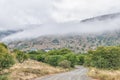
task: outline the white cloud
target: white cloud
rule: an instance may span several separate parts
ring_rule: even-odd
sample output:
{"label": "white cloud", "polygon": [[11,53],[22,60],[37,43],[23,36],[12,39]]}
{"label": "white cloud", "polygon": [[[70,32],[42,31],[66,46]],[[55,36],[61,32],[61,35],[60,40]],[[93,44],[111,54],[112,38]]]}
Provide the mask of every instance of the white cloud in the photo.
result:
{"label": "white cloud", "polygon": [[79,20],[87,18],[93,16],[100,15],[108,13],[116,12],[120,11],[120,1],[118,0],[0,0],[0,25],[14,25],[31,24],[49,23],[54,22],[61,22],[75,20]]}
{"label": "white cloud", "polygon": [[52,15],[54,19],[58,21],[58,22],[62,22],[72,20],[79,20],[84,19],[90,17],[101,15],[110,13],[119,12],[120,10],[120,1],[118,0],[61,0],[61,2],[55,3],[54,4],[55,8],[56,8]]}
{"label": "white cloud", "polygon": [[[11,41],[16,40],[27,39],[36,38],[40,36],[53,35],[61,35],[75,33],[75,34],[86,33],[91,33],[91,32],[93,33],[107,31],[113,30],[120,29],[119,24],[120,26],[120,16],[119,18],[107,20],[101,21],[96,21],[84,23],[77,22],[61,23],[57,24],[59,23],[53,24],[38,25],[36,26],[37,25],[30,26],[32,27],[23,31],[9,36],[2,39],[2,41]],[[37,27],[38,26],[40,27]]]}
{"label": "white cloud", "polygon": [[16,25],[31,24],[39,24],[51,21],[52,19],[50,15],[51,13],[52,5],[52,1],[48,0],[0,0],[0,22],[1,20],[0,24],[5,25]]}

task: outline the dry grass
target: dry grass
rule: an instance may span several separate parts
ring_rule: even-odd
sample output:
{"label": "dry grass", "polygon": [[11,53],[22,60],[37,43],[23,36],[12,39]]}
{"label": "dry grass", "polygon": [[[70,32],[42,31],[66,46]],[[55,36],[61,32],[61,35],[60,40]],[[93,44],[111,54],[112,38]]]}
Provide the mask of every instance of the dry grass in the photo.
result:
{"label": "dry grass", "polygon": [[16,64],[8,70],[10,72],[10,76],[9,76],[11,80],[29,80],[33,78],[39,77],[51,74],[53,74],[66,71],[67,70],[65,70],[61,68],[56,68],[49,65],[45,64],[41,62],[38,62],[33,60],[30,60],[26,61],[24,63],[20,64],[21,63]]}
{"label": "dry grass", "polygon": [[120,70],[103,70],[92,68],[90,68],[90,70],[88,74],[90,76],[93,78],[95,79],[93,80],[120,80]]}

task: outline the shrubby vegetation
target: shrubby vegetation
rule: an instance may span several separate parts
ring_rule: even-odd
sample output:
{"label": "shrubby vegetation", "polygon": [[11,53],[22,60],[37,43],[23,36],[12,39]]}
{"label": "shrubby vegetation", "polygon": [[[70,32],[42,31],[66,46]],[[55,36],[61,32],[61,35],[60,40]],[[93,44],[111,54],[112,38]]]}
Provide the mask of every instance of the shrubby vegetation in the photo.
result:
{"label": "shrubby vegetation", "polygon": [[60,62],[59,61],[58,66],[65,68],[70,68],[71,66],[71,62],[67,60],[64,60]]}
{"label": "shrubby vegetation", "polygon": [[13,57],[9,52],[6,45],[2,43],[0,43],[0,71],[2,71],[4,69],[11,67],[15,62]]}
{"label": "shrubby vegetation", "polygon": [[49,55],[51,56],[46,56],[45,61],[47,63],[53,66],[58,66],[59,62],[60,62],[64,60],[64,56],[60,55]]}
{"label": "shrubby vegetation", "polygon": [[28,55],[27,54],[23,52],[18,50],[14,50],[15,55],[16,59],[19,63],[23,63],[24,61],[28,59]]}
{"label": "shrubby vegetation", "polygon": [[[17,61],[22,62],[26,60],[27,58],[26,54],[23,53],[23,52],[16,50],[12,53],[8,50],[8,48],[5,44],[1,43],[0,44],[0,80],[8,80],[8,78],[6,74],[5,72],[4,74],[4,69],[7,69],[11,67],[15,64],[16,60],[19,60]],[[16,55],[16,59],[15,57]]]}
{"label": "shrubby vegetation", "polygon": [[31,53],[32,53],[32,56],[34,56],[30,59],[34,58],[36,60],[44,62],[49,64],[53,66],[60,66],[65,68],[66,67],[74,67],[76,65],[84,65],[90,67],[94,67],[102,69],[119,69],[120,67],[120,47],[118,46],[112,46],[110,47],[99,47],[95,50],[91,50],[87,52],[89,53],[83,54],[76,54],[70,50],[65,48],[62,49],[52,50],[48,52],[40,51],[36,52],[31,52],[29,54],[31,57]]}
{"label": "shrubby vegetation", "polygon": [[14,59],[12,55],[8,53],[0,53],[0,70],[2,70],[10,67],[15,63]]}
{"label": "shrubby vegetation", "polygon": [[87,53],[89,53],[87,57],[86,56],[85,64],[86,66],[97,67],[95,68],[106,69],[119,69],[120,67],[120,47],[114,46],[110,46],[112,47],[99,47],[95,50],[92,50]]}
{"label": "shrubby vegetation", "polygon": [[58,66],[66,68],[68,67],[70,67],[68,68],[73,67],[77,64],[78,64],[78,60],[80,63],[79,57],[77,57],[77,54],[76,54],[70,50],[65,48],[61,49],[58,49],[52,50],[48,52],[40,51],[35,52],[31,52],[27,53],[29,54],[30,57],[31,55],[31,59],[33,59],[47,63],[53,66]]}

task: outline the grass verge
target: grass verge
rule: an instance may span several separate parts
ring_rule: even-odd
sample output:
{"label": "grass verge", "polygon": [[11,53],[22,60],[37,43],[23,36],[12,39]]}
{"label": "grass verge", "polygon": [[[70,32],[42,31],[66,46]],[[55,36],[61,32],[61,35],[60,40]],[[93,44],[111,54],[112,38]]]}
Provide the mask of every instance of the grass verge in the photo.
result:
{"label": "grass verge", "polygon": [[90,68],[88,75],[94,79],[95,80],[120,80],[120,70],[103,70],[94,68]]}
{"label": "grass verge", "polygon": [[26,61],[23,63],[22,64],[18,63],[16,64],[8,70],[6,70],[4,71],[10,73],[8,77],[9,77],[9,80],[28,80],[39,77],[52,74],[63,72],[68,71],[66,69],[55,67],[53,67],[47,64],[40,62],[38,62],[33,60],[30,60]]}

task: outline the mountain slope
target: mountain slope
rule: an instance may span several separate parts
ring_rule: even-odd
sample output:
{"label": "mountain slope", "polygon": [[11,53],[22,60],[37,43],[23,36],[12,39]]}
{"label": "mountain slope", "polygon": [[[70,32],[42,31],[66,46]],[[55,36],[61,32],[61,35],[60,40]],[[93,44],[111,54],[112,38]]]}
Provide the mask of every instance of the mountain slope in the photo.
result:
{"label": "mountain slope", "polygon": [[120,18],[120,12],[116,13],[115,13],[103,15],[99,16],[93,17],[86,19],[80,21],[82,22],[89,22],[98,21],[102,21],[112,19]]}
{"label": "mountain slope", "polygon": [[70,49],[76,52],[85,52],[90,49],[94,49],[99,46],[109,46],[120,45],[120,30],[116,31],[109,31],[104,33],[92,34],[80,34],[64,35],[63,36],[61,35],[55,36],[57,35],[51,36],[53,35],[49,36],[45,36],[29,40],[18,41],[9,43],[9,45],[8,43],[9,47],[14,48],[16,48],[24,50],[29,50],[34,48],[35,49],[48,49],[48,48],[52,49],[59,48],[63,48],[65,47]]}

